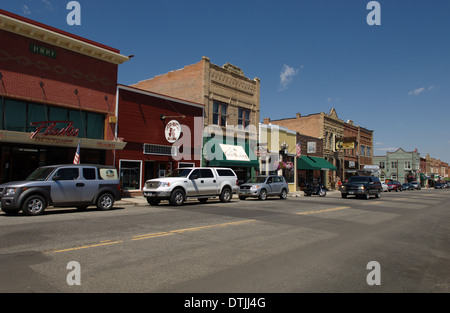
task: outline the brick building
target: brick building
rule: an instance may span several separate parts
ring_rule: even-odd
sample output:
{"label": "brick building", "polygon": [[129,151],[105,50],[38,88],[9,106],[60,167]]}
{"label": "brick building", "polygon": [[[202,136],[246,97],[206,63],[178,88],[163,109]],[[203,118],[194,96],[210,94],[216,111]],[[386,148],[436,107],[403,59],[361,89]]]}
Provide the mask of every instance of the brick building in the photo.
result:
{"label": "brick building", "polygon": [[272,120],[269,118],[264,118],[264,123],[268,124],[269,123],[280,125],[296,131],[301,134],[317,138],[322,139],[323,143],[323,158],[333,166],[337,171],[329,171],[327,176],[323,182],[327,188],[334,188],[336,181],[344,176],[344,152],[341,150],[336,148],[336,143],[344,137],[344,121],[338,118],[337,113],[333,107],[328,114],[323,112],[320,113],[303,116],[299,113],[297,113],[296,117],[277,120]]}
{"label": "brick building", "polygon": [[146,180],[165,176],[171,171],[180,167],[195,166],[201,166],[201,157],[203,122],[203,105],[150,92],[127,86],[118,85],[118,137],[122,137],[127,144],[123,150],[117,152],[116,165],[120,172],[122,189],[129,193],[140,193]]}
{"label": "brick building", "polygon": [[[202,164],[206,166],[225,166],[233,168],[237,174],[240,182],[248,180],[259,166],[255,153],[258,139],[258,128],[260,116],[260,82],[258,78],[251,79],[246,77],[241,69],[228,63],[222,66],[211,63],[209,58],[203,57],[201,61],[183,68],[139,82],[132,86],[137,88],[167,95],[205,105],[204,124],[205,128],[203,141],[204,145]],[[230,158],[228,152],[234,149],[239,149],[242,158]],[[218,153],[215,149],[223,150],[223,151]]]}
{"label": "brick building", "polygon": [[122,149],[126,144],[115,138],[116,119],[116,90],[118,65],[129,60],[126,56],[121,55],[119,50],[74,35],[8,12],[0,10],[0,98],[0,147],[1,159],[0,178],[1,182],[22,179],[38,166],[59,163],[72,163],[77,145],[81,141],[81,162],[114,164],[114,151]]}

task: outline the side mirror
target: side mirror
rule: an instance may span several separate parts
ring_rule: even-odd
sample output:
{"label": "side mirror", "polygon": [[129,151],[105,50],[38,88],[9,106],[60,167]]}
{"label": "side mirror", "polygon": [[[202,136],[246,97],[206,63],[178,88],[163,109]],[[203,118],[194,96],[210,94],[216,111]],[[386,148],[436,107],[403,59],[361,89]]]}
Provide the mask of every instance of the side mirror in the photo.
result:
{"label": "side mirror", "polygon": [[192,174],[189,179],[194,180],[198,179],[198,175],[196,174]]}
{"label": "side mirror", "polygon": [[58,181],[62,178],[58,175],[54,175],[56,176],[53,176],[52,180],[57,181]]}

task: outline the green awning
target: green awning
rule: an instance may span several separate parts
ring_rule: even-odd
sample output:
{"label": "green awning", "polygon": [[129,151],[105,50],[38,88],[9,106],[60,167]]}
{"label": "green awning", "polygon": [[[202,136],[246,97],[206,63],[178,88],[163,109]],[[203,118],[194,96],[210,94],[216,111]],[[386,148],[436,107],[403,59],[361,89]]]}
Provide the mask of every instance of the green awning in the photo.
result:
{"label": "green awning", "polygon": [[230,145],[229,143],[225,143],[221,140],[219,140],[212,138],[207,138],[204,142],[203,153],[208,166],[240,167],[252,167],[259,168],[259,161],[250,148],[248,141],[242,142],[238,141],[235,145]]}
{"label": "green awning", "polygon": [[302,156],[299,158],[297,158],[297,169],[300,170],[327,170],[335,171],[338,169],[337,168],[323,158],[308,156]]}

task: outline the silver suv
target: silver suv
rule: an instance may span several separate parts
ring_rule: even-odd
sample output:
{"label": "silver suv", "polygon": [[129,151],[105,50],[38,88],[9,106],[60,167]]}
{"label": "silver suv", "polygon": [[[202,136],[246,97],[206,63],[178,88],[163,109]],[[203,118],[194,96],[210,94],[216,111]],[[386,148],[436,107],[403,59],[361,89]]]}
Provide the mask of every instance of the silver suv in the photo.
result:
{"label": "silver suv", "polygon": [[114,202],[121,199],[120,184],[116,168],[110,166],[96,165],[54,165],[37,168],[25,181],[12,182],[0,185],[0,201],[2,211],[8,214],[16,214],[21,211],[26,215],[41,215],[48,206],[59,207],[76,207],[80,209],[84,209],[90,205],[96,205],[99,210],[110,210],[113,206]]}
{"label": "silver suv", "polygon": [[274,176],[257,176],[251,179],[244,184],[240,185],[239,194],[239,199],[244,200],[248,197],[257,197],[261,200],[266,200],[268,196],[278,196],[282,199],[286,199],[289,189],[289,187],[285,180],[283,176]]}

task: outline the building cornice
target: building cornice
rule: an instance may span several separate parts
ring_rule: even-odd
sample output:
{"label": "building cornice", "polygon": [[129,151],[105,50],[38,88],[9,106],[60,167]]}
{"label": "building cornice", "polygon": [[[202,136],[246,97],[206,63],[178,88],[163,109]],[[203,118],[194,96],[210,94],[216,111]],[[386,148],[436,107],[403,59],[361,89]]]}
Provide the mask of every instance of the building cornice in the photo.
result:
{"label": "building cornice", "polygon": [[49,44],[95,58],[111,63],[119,65],[129,60],[129,57],[120,54],[119,50],[86,39],[57,29],[28,19],[16,15],[6,11],[0,10],[0,29]]}

